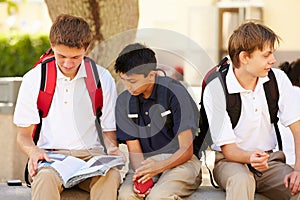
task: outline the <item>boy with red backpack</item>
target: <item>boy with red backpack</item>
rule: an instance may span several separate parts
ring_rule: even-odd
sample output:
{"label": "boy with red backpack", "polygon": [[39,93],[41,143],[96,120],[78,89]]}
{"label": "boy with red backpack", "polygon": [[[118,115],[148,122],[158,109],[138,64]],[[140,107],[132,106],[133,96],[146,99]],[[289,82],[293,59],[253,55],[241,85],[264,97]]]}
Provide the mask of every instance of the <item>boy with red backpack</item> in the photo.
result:
{"label": "boy with red backpack", "polygon": [[[60,199],[60,194],[64,189],[58,176],[52,169],[44,169],[37,171],[37,164],[39,160],[52,161],[46,153],[51,151],[77,157],[87,161],[93,156],[106,154],[105,148],[108,154],[122,155],[116,140],[114,108],[117,95],[114,80],[107,70],[97,65],[90,59],[85,56],[92,38],[91,32],[88,23],[81,18],[69,15],[61,14],[54,22],[51,28],[49,37],[51,46],[54,56],[47,57],[25,75],[20,88],[14,116],[14,122],[18,127],[17,143],[28,157],[28,172],[32,179],[32,199]],[[120,180],[120,174],[116,169],[112,169],[104,176],[96,176],[79,183],[77,187],[90,192],[90,199],[116,199]],[[98,134],[97,127],[102,127],[102,133]],[[103,142],[99,141],[103,137]]]}

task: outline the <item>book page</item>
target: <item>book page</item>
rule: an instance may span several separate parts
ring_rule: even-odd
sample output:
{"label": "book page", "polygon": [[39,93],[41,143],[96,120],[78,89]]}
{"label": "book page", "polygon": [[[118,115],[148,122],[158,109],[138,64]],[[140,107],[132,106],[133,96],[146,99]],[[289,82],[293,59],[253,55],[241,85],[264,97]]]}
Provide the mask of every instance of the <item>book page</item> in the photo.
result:
{"label": "book page", "polygon": [[69,188],[88,178],[95,176],[105,176],[108,170],[113,167],[120,166],[124,166],[125,162],[122,156],[106,156],[108,155],[100,156],[96,156],[92,158],[87,162],[75,157],[61,154],[57,154],[52,152],[47,153],[53,162],[49,162],[43,161],[39,162],[39,169],[42,167],[51,167],[56,170],[58,174],[62,180],[65,188]]}
{"label": "book page", "polygon": [[97,171],[97,174],[100,175],[104,176],[109,169],[116,166],[121,166],[126,165],[122,156],[110,156],[106,155],[104,156],[96,156],[90,159],[83,167],[78,170],[78,172],[73,175],[74,177],[77,176],[84,174],[89,174],[94,172]]}
{"label": "book page", "polygon": [[64,184],[66,183],[71,176],[83,166],[87,163],[86,162],[82,160],[72,156],[62,155],[64,154],[58,154],[51,152],[48,153],[48,154],[52,161],[53,162],[46,162],[45,160],[40,162],[38,167],[51,167],[55,169],[58,173],[62,179]]}

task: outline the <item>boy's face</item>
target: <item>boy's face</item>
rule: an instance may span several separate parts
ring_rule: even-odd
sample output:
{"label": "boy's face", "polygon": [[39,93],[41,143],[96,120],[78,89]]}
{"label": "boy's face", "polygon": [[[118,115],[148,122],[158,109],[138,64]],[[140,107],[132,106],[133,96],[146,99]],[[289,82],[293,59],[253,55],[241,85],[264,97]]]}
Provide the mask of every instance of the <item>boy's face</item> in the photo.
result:
{"label": "boy's face", "polygon": [[137,96],[141,94],[142,94],[143,97],[147,98],[151,95],[153,87],[152,88],[155,78],[155,76],[153,72],[150,72],[145,78],[144,74],[133,74],[127,75],[123,73],[119,73],[119,75],[125,87],[133,96]]}
{"label": "boy's face", "polygon": [[274,56],[274,49],[271,48],[270,45],[265,45],[264,49],[262,51],[258,49],[257,49],[246,58],[247,62],[246,61],[247,64],[245,65],[248,72],[249,73],[256,77],[263,77],[267,76],[272,66],[272,65],[276,63],[276,60]]}
{"label": "boy's face", "polygon": [[56,61],[61,72],[66,76],[72,79],[75,77],[78,71],[79,67],[86,52],[86,50],[84,48],[80,49],[76,48],[72,48],[64,45],[56,45],[58,46],[53,46],[52,49],[54,53]]}

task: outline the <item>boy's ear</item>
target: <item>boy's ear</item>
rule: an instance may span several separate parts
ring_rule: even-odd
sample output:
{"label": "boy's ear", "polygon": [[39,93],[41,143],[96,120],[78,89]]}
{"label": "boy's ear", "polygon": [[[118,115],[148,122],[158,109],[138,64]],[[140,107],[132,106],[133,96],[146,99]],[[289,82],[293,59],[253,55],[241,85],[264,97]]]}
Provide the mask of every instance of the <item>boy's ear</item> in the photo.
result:
{"label": "boy's ear", "polygon": [[157,71],[150,71],[148,75],[148,76],[152,82],[153,80],[154,82],[155,78],[156,74],[157,76]]}
{"label": "boy's ear", "polygon": [[242,64],[247,64],[248,62],[248,58],[249,56],[247,52],[243,51],[241,51],[239,55],[239,62]]}

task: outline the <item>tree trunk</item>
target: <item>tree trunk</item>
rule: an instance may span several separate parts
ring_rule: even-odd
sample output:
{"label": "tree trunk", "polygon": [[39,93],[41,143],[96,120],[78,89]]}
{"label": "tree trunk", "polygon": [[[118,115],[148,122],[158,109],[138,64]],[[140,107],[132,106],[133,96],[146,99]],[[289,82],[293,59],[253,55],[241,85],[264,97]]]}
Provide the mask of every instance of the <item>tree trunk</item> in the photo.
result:
{"label": "tree trunk", "polygon": [[89,50],[89,56],[93,58],[97,63],[108,69],[116,79],[113,69],[114,62],[118,54],[125,45],[134,41],[136,34],[136,29],[138,25],[139,13],[139,9],[138,0],[75,0],[45,0],[47,5],[50,17],[53,21],[60,13],[65,13],[78,16],[84,18],[89,24],[91,28],[94,39]]}

